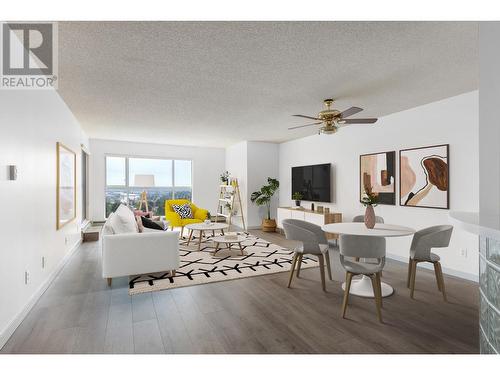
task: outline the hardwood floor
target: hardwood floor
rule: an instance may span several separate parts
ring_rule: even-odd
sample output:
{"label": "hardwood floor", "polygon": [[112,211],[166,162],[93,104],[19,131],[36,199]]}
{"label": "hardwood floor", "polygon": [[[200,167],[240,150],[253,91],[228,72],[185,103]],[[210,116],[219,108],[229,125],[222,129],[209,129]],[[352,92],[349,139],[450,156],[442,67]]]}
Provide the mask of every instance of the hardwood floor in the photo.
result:
{"label": "hardwood floor", "polygon": [[[414,301],[410,298],[406,283],[407,265],[388,260],[382,278],[395,288],[395,295],[384,299],[382,312],[385,324],[378,323],[373,299],[350,296],[346,319],[341,319],[342,290],[340,285],[346,275],[340,267],[337,250],[331,253],[332,270],[334,281],[326,281],[327,294],[321,290],[319,271],[315,268],[302,270],[300,279],[294,279],[291,289],[287,289],[288,273],[283,273],[129,296],[127,278],[114,279],[112,289],[101,276],[99,246],[96,241],[82,245],[3,348],[0,353],[478,353],[478,284],[445,275],[448,303],[443,302],[432,271],[418,269]],[[251,231],[256,235],[282,246],[291,245],[280,234]]]}

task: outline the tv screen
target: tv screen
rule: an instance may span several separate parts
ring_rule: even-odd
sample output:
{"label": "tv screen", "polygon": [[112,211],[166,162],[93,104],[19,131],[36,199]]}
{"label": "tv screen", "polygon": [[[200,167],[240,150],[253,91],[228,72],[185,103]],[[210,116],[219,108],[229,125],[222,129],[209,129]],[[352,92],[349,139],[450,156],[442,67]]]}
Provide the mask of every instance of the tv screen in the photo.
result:
{"label": "tv screen", "polygon": [[302,200],[322,202],[331,202],[330,164],[322,164],[318,165],[312,165],[308,166],[292,167],[292,195],[296,192],[300,192],[302,196]]}

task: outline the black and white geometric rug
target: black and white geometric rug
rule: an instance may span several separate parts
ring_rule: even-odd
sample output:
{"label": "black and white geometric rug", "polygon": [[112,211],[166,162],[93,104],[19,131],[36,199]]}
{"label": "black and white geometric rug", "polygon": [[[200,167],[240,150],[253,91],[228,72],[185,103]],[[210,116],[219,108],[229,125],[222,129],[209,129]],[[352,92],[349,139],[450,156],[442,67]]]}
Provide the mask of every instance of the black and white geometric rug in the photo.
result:
{"label": "black and white geometric rug", "polygon": [[[180,239],[179,243],[180,259],[180,267],[176,271],[175,277],[167,272],[136,276],[131,276],[129,284],[129,294],[132,295],[147,292],[236,279],[289,271],[293,257],[293,251],[279,246],[247,233],[238,233],[247,237],[242,243],[243,251],[243,256],[236,244],[232,249],[220,249],[214,256],[215,245],[211,240],[211,236],[202,239],[200,250],[198,252],[198,239],[193,240],[187,247],[187,239]],[[302,264],[302,268],[309,268],[318,266],[317,258],[304,255]]]}

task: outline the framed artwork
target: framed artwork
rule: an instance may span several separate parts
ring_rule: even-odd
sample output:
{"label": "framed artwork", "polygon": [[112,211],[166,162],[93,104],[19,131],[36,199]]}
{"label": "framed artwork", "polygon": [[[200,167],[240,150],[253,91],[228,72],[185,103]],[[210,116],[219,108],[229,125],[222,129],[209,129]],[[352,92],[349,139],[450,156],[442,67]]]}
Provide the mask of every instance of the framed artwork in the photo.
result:
{"label": "framed artwork", "polygon": [[367,186],[370,187],[373,192],[378,194],[378,204],[395,205],[396,193],[395,184],[395,172],[396,168],[395,161],[396,155],[395,151],[385,152],[360,155],[360,202]]}
{"label": "framed artwork", "polygon": [[400,204],[401,206],[449,209],[449,144],[440,145],[400,150],[399,154],[400,172]]}
{"label": "framed artwork", "polygon": [[61,143],[57,141],[57,192],[56,205],[57,229],[59,229],[76,218],[76,153]]}

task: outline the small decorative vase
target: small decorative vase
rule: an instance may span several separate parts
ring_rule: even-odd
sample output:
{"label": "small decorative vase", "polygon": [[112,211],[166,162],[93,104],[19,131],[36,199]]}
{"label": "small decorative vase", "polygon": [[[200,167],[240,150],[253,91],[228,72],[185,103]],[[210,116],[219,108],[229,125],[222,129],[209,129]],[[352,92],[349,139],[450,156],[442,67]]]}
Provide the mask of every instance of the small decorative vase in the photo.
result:
{"label": "small decorative vase", "polygon": [[375,216],[374,209],[372,205],[368,205],[367,207],[366,205],[366,212],[365,210],[364,220],[365,226],[369,229],[373,229],[375,225]]}
{"label": "small decorative vase", "polygon": [[295,200],[295,204],[298,208],[301,204],[301,201],[299,200]]}

